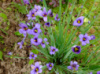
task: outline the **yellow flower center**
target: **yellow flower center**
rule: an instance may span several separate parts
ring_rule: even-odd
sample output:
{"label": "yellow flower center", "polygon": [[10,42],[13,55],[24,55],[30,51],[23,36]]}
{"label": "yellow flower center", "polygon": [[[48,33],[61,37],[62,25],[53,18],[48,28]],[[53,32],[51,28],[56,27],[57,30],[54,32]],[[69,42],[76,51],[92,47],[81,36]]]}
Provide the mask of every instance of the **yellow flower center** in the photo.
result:
{"label": "yellow flower center", "polygon": [[33,18],[35,15],[35,13],[33,13],[32,16]]}
{"label": "yellow flower center", "polygon": [[75,50],[76,53],[79,49],[77,47],[76,46],[74,50]]}
{"label": "yellow flower center", "polygon": [[52,67],[51,63],[49,66]]}
{"label": "yellow flower center", "polygon": [[37,42],[37,39],[35,39],[34,42]]}
{"label": "yellow flower center", "polygon": [[87,38],[83,38],[83,41],[87,40],[85,39]]}
{"label": "yellow flower center", "polygon": [[32,57],[34,57],[34,54],[32,54]]}
{"label": "yellow flower center", "polygon": [[81,23],[81,21],[79,20],[76,22]]}
{"label": "yellow flower center", "polygon": [[24,27],[25,32],[28,28]]}
{"label": "yellow flower center", "polygon": [[36,72],[39,71],[38,67],[37,69],[36,67]]}
{"label": "yellow flower center", "polygon": [[38,30],[37,29],[34,30],[37,34]]}
{"label": "yellow flower center", "polygon": [[55,50],[56,49],[52,49],[53,53]]}
{"label": "yellow flower center", "polygon": [[43,44],[44,44],[43,40],[42,43]]}
{"label": "yellow flower center", "polygon": [[44,14],[42,15],[45,17],[48,15]]}

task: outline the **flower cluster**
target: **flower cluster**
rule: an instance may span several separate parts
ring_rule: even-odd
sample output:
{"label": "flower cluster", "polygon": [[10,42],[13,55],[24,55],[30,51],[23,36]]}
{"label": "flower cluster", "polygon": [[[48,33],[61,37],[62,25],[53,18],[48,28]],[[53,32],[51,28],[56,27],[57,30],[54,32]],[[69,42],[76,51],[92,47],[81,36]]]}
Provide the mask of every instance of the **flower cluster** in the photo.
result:
{"label": "flower cluster", "polygon": [[90,39],[91,40],[94,40],[95,38],[95,36],[94,35],[88,36],[87,32],[85,35],[81,34],[79,36],[81,42],[83,46],[87,44],[89,44]]}
{"label": "flower cluster", "polygon": [[[90,39],[91,40],[94,40],[95,38],[95,36],[94,35],[88,36],[87,32],[86,34],[82,35],[84,34],[80,34],[79,37],[81,42],[83,46],[87,44],[89,44]],[[80,16],[82,17],[78,17],[73,23],[74,26],[78,26],[78,27],[82,25],[83,25],[84,21],[84,16]],[[75,60],[74,62],[72,61],[71,60],[70,64],[71,65],[66,68],[73,70],[78,70],[79,65],[78,64]],[[72,47],[72,51],[76,54],[79,54],[81,51],[81,47],[76,45]]]}
{"label": "flower cluster", "polygon": [[[40,48],[40,52],[41,50],[43,54],[48,55],[50,57],[49,62],[48,64],[46,61],[46,65],[48,69],[49,70],[53,70],[51,69],[55,66],[55,62],[59,61],[58,63],[62,64],[60,63],[62,63],[62,59],[61,61],[58,55],[60,52],[60,48],[58,48],[58,46],[50,44],[48,41],[48,39],[44,36],[42,35],[44,34],[42,30],[43,27],[39,22],[37,23],[33,22],[32,21],[36,21],[39,18],[43,18],[45,27],[50,28],[51,26],[51,22],[49,21],[48,23],[48,16],[51,17],[53,17],[54,16],[51,10],[51,9],[47,11],[45,7],[42,7],[38,5],[35,5],[33,9],[31,9],[27,15],[28,21],[31,21],[31,22],[32,23],[20,23],[19,25],[21,29],[19,29],[19,31],[22,35],[23,34],[24,37],[22,41],[17,44],[21,46],[20,47],[21,49],[23,44],[25,40],[25,37],[26,39],[27,35],[29,36],[33,36],[30,40],[31,47],[32,46],[36,46],[34,47],[39,48],[37,47],[38,45],[41,49],[42,46],[43,52]],[[93,35],[89,36],[86,32],[86,34],[80,34],[79,36],[82,46],[83,46],[90,43],[90,40],[94,40],[95,38],[95,36]],[[35,65],[31,65],[32,69],[31,74],[37,74],[42,73],[42,64],[41,66],[39,62],[35,62]],[[83,25],[84,23],[84,16],[82,16],[78,17],[73,23],[73,26],[79,27]],[[70,61],[70,66],[67,66],[67,69],[73,70],[75,70],[73,71],[78,70],[79,66],[77,61]],[[81,52],[81,46],[77,45],[72,46],[70,47],[72,52],[76,54],[80,54]],[[30,61],[32,59],[36,60],[35,59],[37,56],[37,54],[35,54],[32,52],[31,51],[29,57]],[[56,14],[56,16],[54,18],[56,22],[61,21],[61,17],[60,19],[58,14]],[[23,2],[26,4],[28,4],[28,1]],[[100,73],[98,70],[97,74],[99,74]],[[53,58],[52,62],[51,59],[51,58]],[[63,56],[63,55],[64,54],[60,55]],[[57,59],[54,58],[57,57]],[[34,27],[33,25],[34,23]],[[40,27],[42,26],[42,28]],[[46,54],[45,53],[46,51]]]}
{"label": "flower cluster", "polygon": [[42,17],[45,22],[47,22],[47,16],[49,16],[53,17],[53,12],[52,14],[51,8],[47,13],[45,6],[43,9],[41,6],[35,5],[33,9],[31,10],[30,11],[28,15],[27,14],[28,20],[35,20],[36,18],[36,16],[38,16]]}
{"label": "flower cluster", "polygon": [[[42,35],[41,25],[38,23],[36,23],[33,27],[33,22],[29,23],[21,23],[18,25],[22,28],[20,30],[19,28],[19,33],[23,34],[24,37],[22,41],[17,44],[21,46],[19,47],[22,48],[22,46],[27,35],[33,35],[33,38],[30,39],[31,45],[37,46],[40,45],[43,47],[41,48],[45,48],[47,43],[48,46],[49,43],[47,39],[48,38],[41,39],[43,38],[40,38],[41,33]],[[28,13],[27,16],[28,20],[36,20],[36,18],[37,16],[42,17],[45,22],[46,22],[45,25],[45,26],[50,27],[51,26],[50,22],[47,22],[47,16],[53,17],[53,12],[52,14],[51,8],[47,13],[46,8],[42,8],[41,6],[35,5],[33,9],[29,11],[29,15]],[[38,64],[40,63],[38,62],[36,62],[35,65],[31,65],[32,69],[31,74],[35,74],[40,73],[42,72],[42,68],[41,70],[42,66]],[[52,46],[50,48],[50,55],[54,55],[55,53],[56,51],[57,53],[58,49]],[[37,54],[35,54],[32,52],[31,51],[29,57],[30,61],[32,59],[36,60],[35,59],[37,56]],[[53,68],[54,64],[52,63],[47,63],[46,65],[49,70],[51,70]],[[55,20],[59,21],[58,14],[55,18]],[[30,28],[31,25],[32,28]]]}
{"label": "flower cluster", "polygon": [[[31,40],[31,45],[33,45],[37,46],[41,44],[41,45],[44,49],[46,47],[45,43],[48,44],[50,43],[47,41],[47,38],[41,39],[43,38],[39,38],[39,35],[42,33],[41,26],[39,23],[36,23],[34,27],[33,25],[33,22],[29,23],[25,23],[27,24],[23,23],[21,23],[18,25],[22,28],[18,30],[20,31],[19,32],[24,35],[24,37],[22,41],[17,44],[21,46],[19,47],[22,48],[22,46],[27,35],[27,34],[35,36],[32,38],[31,39],[30,42]],[[48,16],[53,17],[53,13],[52,13],[51,9],[47,11],[46,10],[45,6],[43,9],[42,7],[38,5],[34,5],[34,8],[28,12],[30,13],[28,14],[27,15],[28,20],[35,20],[36,18],[36,16],[42,17],[45,22],[46,22],[45,25],[49,27],[52,25],[48,22],[47,22],[47,17]],[[57,51],[59,50],[52,49],[54,50],[50,51],[50,54],[53,54]],[[56,20],[58,20],[59,22],[58,16],[57,14],[55,21]],[[30,25],[32,28],[33,29],[30,29]]]}
{"label": "flower cluster", "polygon": [[[80,34],[79,37],[81,42],[83,46],[87,44],[89,44],[90,39],[91,40],[94,40],[95,38],[95,36],[94,35],[88,36],[87,32],[86,34],[82,35],[84,34]],[[83,25],[84,21],[84,16],[80,16],[82,17],[78,17],[73,23],[74,26],[78,26],[78,27],[82,25]],[[77,54],[79,54],[81,51],[81,47],[76,45],[72,47],[72,51]]]}
{"label": "flower cluster", "polygon": [[[32,74],[42,73],[42,65],[39,64],[39,62],[35,62],[35,65],[31,65],[32,71],[29,73]],[[49,70],[51,70],[53,68],[54,64],[52,63],[47,63],[46,65]]]}
{"label": "flower cluster", "polygon": [[[22,23],[18,25],[22,28],[18,30],[20,31],[19,32],[24,35],[24,37],[22,41],[17,44],[20,45],[20,49],[21,49],[27,34],[33,35],[35,37],[31,39],[31,44],[36,45],[37,45],[41,44],[44,49],[45,45],[44,41],[48,44],[50,43],[47,42],[47,38],[43,38],[45,39],[43,41],[40,37],[39,39],[38,37],[42,31],[41,32],[40,25],[41,24],[37,23],[34,25],[36,26],[31,29],[28,28],[27,24]],[[28,24],[29,26],[29,23]]]}

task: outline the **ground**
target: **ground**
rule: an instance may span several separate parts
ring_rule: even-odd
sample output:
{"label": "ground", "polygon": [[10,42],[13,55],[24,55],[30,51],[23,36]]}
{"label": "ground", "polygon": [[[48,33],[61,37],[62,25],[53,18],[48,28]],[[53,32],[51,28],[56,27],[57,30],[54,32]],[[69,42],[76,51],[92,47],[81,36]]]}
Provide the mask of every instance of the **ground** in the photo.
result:
{"label": "ground", "polygon": [[[2,2],[1,0],[0,5],[0,9],[3,9],[1,10],[0,11],[0,13],[3,12],[7,15],[8,20],[6,20],[10,23],[8,25],[7,22],[3,22],[2,19],[3,18],[0,18],[0,22],[2,22],[0,26],[0,29],[3,29],[6,31],[4,32],[1,30],[0,31],[0,36],[4,37],[3,38],[3,40],[2,40],[3,42],[0,42],[0,50],[3,51],[3,55],[7,55],[8,52],[13,52],[13,55],[17,56],[17,55],[21,57],[26,57],[30,56],[28,54],[30,53],[26,52],[30,49],[25,46],[23,49],[19,49],[19,47],[17,43],[21,41],[22,38],[19,37],[14,34],[15,32],[19,30],[20,26],[19,28],[19,25],[18,25],[21,20],[25,20],[24,15],[21,15],[21,14],[14,11],[14,8],[11,8],[11,11],[6,9],[11,6],[11,4],[10,0],[6,2]],[[31,68],[29,64],[28,65],[29,59],[27,58],[23,59],[19,58],[12,58],[5,56],[3,56],[3,61],[0,60],[0,74],[29,74],[29,73],[31,70]],[[4,28],[6,28],[9,27],[9,30],[7,30]],[[18,17],[19,15],[20,19],[16,18]],[[16,15],[17,17],[15,17]]]}

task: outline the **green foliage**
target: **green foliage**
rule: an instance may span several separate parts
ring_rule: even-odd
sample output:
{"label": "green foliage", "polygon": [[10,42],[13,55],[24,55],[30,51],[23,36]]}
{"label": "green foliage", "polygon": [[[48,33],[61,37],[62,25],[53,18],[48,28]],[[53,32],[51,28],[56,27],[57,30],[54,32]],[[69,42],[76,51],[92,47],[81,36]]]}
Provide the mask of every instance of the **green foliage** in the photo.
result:
{"label": "green foliage", "polygon": [[6,51],[6,48],[3,48],[3,51]]}
{"label": "green foliage", "polygon": [[81,3],[85,1],[83,0],[64,0],[67,2],[73,3],[74,2]]}
{"label": "green foliage", "polygon": [[73,1],[77,1],[75,0],[66,0],[64,1],[72,3]]}
{"label": "green foliage", "polygon": [[28,35],[28,38],[33,38],[35,36],[31,35]]}
{"label": "green foliage", "polygon": [[19,31],[17,31],[14,33],[16,36],[20,36],[21,34],[20,35]]}
{"label": "green foliage", "polygon": [[1,17],[6,20],[7,19],[7,15],[3,13],[0,13],[0,17]]}
{"label": "green foliage", "polygon": [[1,37],[0,35],[0,39],[3,39],[2,35]]}
{"label": "green foliage", "polygon": [[0,41],[3,45],[4,41],[4,40],[0,40]]}
{"label": "green foliage", "polygon": [[0,59],[3,60],[3,54],[1,50],[0,53]]}
{"label": "green foliage", "polygon": [[20,12],[22,14],[27,14],[27,6],[22,5],[15,3],[11,3],[14,4],[14,8],[15,6],[18,10],[18,12]]}
{"label": "green foliage", "polygon": [[7,35],[8,35],[8,34],[4,29],[0,28],[1,31]]}
{"label": "green foliage", "polygon": [[99,70],[100,69],[100,65],[90,65],[89,68],[91,70]]}
{"label": "green foliage", "polygon": [[34,60],[32,58],[29,62],[30,65],[34,63]]}
{"label": "green foliage", "polygon": [[6,32],[8,29],[9,31],[10,26],[10,22],[8,20],[7,25],[7,27],[5,27]]}
{"label": "green foliage", "polygon": [[3,13],[0,13],[0,18],[1,16],[4,22],[7,21],[7,15]]}
{"label": "green foliage", "polygon": [[39,53],[38,50],[34,49],[31,51],[35,54],[38,54]]}

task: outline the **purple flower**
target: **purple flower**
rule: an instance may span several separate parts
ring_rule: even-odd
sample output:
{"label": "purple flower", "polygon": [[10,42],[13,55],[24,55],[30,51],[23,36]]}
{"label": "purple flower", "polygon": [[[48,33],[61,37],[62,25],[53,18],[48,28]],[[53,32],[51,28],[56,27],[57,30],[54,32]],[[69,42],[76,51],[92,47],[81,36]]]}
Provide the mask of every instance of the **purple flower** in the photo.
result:
{"label": "purple flower", "polygon": [[47,63],[46,65],[49,70],[51,70],[54,65],[53,63]]}
{"label": "purple flower", "polygon": [[51,17],[53,17],[53,12],[52,14],[51,8],[48,12],[48,15]]}
{"label": "purple flower", "polygon": [[25,36],[22,41],[17,43],[20,47],[21,50],[22,48],[23,43],[24,45]]}
{"label": "purple flower", "polygon": [[79,26],[83,25],[84,21],[84,16],[82,16],[78,18],[73,22],[74,27],[75,26]]}
{"label": "purple flower", "polygon": [[40,11],[42,7],[38,5],[34,5],[34,9],[36,13],[37,12]]}
{"label": "purple flower", "polygon": [[18,42],[18,44],[20,47],[21,50],[22,48],[22,46],[24,42],[22,41],[20,42]]}
{"label": "purple flower", "polygon": [[83,5],[80,7],[83,8]]}
{"label": "purple flower", "polygon": [[49,44],[49,42],[47,42],[47,37],[46,39],[45,37],[43,42],[43,39],[41,45],[44,49],[45,47],[45,46],[44,40],[46,42],[46,44]]}
{"label": "purple flower", "polygon": [[92,74],[92,72],[88,73],[91,74]]}
{"label": "purple flower", "polygon": [[31,30],[30,30],[29,34],[31,34],[37,36],[41,33],[40,24],[38,23],[36,23],[34,28]]}
{"label": "purple flower", "polygon": [[41,9],[42,7],[38,5],[35,5],[33,10],[35,11],[36,15],[41,16],[43,15],[41,15],[42,11]]}
{"label": "purple flower", "polygon": [[93,35],[90,36],[92,41],[93,40],[95,39],[95,36]]}
{"label": "purple flower", "polygon": [[8,52],[8,55],[12,55],[12,52]]}
{"label": "purple flower", "polygon": [[100,74],[100,71],[98,71],[97,74]]}
{"label": "purple flower", "polygon": [[80,46],[76,46],[76,45],[72,47],[72,51],[77,54],[79,54],[81,51],[81,47]]}
{"label": "purple flower", "polygon": [[48,27],[50,27],[50,23],[48,22],[44,24]]}
{"label": "purple flower", "polygon": [[34,66],[34,69],[29,73],[31,74],[35,74],[42,73],[42,68],[41,70],[42,66],[43,65],[39,65],[39,62],[36,62]]}
{"label": "purple flower", "polygon": [[35,37],[31,39],[31,44],[36,45],[36,46],[40,44],[41,44],[42,40],[42,39],[37,37],[36,35]]}
{"label": "purple flower", "polygon": [[31,69],[34,69],[34,65],[31,65]]}
{"label": "purple flower", "polygon": [[97,16],[93,16],[94,20],[96,17]]}
{"label": "purple flower", "polygon": [[81,42],[83,46],[87,44],[88,43],[89,45],[89,40],[91,40],[91,38],[92,37],[88,36],[87,32],[85,35],[81,34],[79,36]]}
{"label": "purple flower", "polygon": [[29,0],[23,0],[24,4],[29,4]]}
{"label": "purple flower", "polygon": [[22,23],[21,23],[18,25],[22,28],[20,30],[19,28],[19,32],[25,36],[26,36],[26,33],[29,33],[30,29],[28,29],[28,26],[26,24]]}
{"label": "purple flower", "polygon": [[56,51],[57,53],[58,49],[52,46],[49,48],[51,49],[50,52],[51,56],[53,53],[54,55]]}
{"label": "purple flower", "polygon": [[43,8],[43,10],[41,14],[41,16],[42,16],[44,21],[46,22],[47,21],[47,17],[48,13],[47,14],[46,8]]}
{"label": "purple flower", "polygon": [[31,20],[35,20],[37,15],[35,11],[36,10],[33,10],[29,11],[29,15],[28,13],[27,15],[29,21],[31,18]]}
{"label": "purple flower", "polygon": [[72,12],[69,13],[72,14]]}
{"label": "purple flower", "polygon": [[34,59],[38,56],[35,54],[33,54],[33,52],[30,52],[29,59]]}
{"label": "purple flower", "polygon": [[63,12],[63,16],[65,13],[66,12]]}
{"label": "purple flower", "polygon": [[71,65],[66,68],[73,70],[78,70],[79,65],[78,64],[75,60],[74,62],[72,61],[71,60],[70,64]]}
{"label": "purple flower", "polygon": [[59,17],[58,19],[58,14],[56,14],[55,20],[58,21],[61,19]]}
{"label": "purple flower", "polygon": [[90,24],[90,21],[87,22]]}

